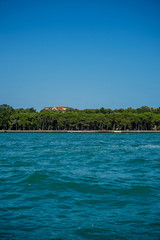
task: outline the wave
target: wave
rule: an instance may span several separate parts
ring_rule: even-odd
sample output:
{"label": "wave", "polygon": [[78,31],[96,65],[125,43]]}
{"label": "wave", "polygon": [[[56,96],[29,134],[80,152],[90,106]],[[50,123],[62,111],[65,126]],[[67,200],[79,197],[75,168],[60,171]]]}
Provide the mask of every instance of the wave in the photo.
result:
{"label": "wave", "polygon": [[127,189],[121,190],[121,194],[131,196],[135,195],[133,196],[146,196],[151,194],[152,192],[152,188],[149,186],[138,185],[136,186],[131,186],[131,187]]}

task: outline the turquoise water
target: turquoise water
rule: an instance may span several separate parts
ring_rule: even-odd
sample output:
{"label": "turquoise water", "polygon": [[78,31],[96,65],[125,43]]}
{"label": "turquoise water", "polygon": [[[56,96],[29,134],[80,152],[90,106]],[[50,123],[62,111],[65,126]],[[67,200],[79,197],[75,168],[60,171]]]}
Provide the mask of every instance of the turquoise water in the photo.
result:
{"label": "turquoise water", "polygon": [[118,134],[85,133],[0,133],[0,140],[0,239],[63,239],[67,240],[78,239],[137,239],[160,239],[160,134],[144,133],[127,134],[117,133]]}

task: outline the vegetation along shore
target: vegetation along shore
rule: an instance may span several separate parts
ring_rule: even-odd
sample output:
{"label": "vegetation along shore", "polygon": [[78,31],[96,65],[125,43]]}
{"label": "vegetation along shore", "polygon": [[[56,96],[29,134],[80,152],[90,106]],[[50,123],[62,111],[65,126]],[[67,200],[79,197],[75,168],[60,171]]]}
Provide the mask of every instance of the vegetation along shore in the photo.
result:
{"label": "vegetation along shore", "polygon": [[38,112],[33,108],[24,109],[22,108],[15,109],[10,106],[6,104],[2,104],[4,105],[0,105],[0,132],[160,132],[160,108],[152,108],[145,106],[135,109],[131,108],[123,109],[114,109],[116,110],[102,108],[98,109],[88,109],[80,110],[72,108],[68,108],[64,111],[59,110],[43,109],[39,112]]}

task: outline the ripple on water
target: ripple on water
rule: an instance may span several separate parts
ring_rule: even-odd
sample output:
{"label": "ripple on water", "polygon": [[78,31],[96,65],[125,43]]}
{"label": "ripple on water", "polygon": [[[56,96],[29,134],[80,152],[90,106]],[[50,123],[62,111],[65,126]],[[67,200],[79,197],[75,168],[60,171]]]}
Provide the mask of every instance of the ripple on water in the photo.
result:
{"label": "ripple on water", "polygon": [[62,134],[34,134],[20,134],[2,134],[0,140],[0,164],[1,170],[0,183],[0,235],[1,239],[56,239],[77,240],[90,239],[94,240],[107,239],[120,239],[141,240],[160,239],[160,211],[159,204],[160,194],[159,190],[160,182],[159,164],[160,156],[160,135],[156,134]]}
{"label": "ripple on water", "polygon": [[149,186],[142,186],[138,185],[136,186],[131,186],[130,188],[122,190],[121,193],[125,195],[132,196],[147,196],[151,194],[152,194],[152,188]]}

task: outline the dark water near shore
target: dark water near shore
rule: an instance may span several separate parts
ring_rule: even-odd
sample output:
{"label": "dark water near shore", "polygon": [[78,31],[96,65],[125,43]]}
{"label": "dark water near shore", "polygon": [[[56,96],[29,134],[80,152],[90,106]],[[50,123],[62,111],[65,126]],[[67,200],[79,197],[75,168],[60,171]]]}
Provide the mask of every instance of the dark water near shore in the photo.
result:
{"label": "dark water near shore", "polygon": [[64,239],[68,240],[77,239],[145,239],[160,239],[160,134],[145,133],[135,134],[127,134],[73,133],[42,133],[0,133],[0,239]]}

